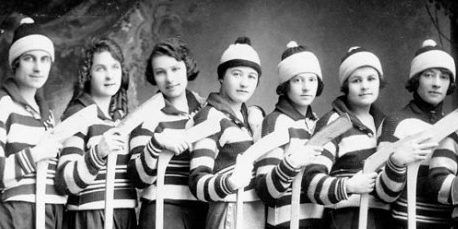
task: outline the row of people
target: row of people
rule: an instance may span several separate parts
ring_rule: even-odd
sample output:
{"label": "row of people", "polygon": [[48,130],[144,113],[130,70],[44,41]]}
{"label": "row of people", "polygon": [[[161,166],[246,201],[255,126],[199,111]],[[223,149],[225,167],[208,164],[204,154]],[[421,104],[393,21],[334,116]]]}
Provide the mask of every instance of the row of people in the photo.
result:
{"label": "row of people", "polygon": [[[276,91],[279,96],[275,109],[263,119],[264,113],[259,107],[246,105],[261,81],[261,60],[247,37],[239,38],[223,52],[217,70],[220,89],[205,99],[187,88],[188,82],[197,78],[199,71],[188,47],[177,38],[168,39],[155,45],[147,62],[146,80],[157,87],[164,97],[165,105],[158,116],[140,125],[128,137],[114,126],[127,114],[127,92],[129,80],[121,48],[110,39],[98,39],[85,52],[73,96],[63,115],[63,120],[87,106],[97,104],[99,122],[66,140],[63,145],[51,139],[49,131],[54,125],[54,118],[40,91],[47,79],[55,57],[53,43],[38,25],[26,20],[15,32],[9,51],[9,62],[13,74],[5,80],[0,91],[0,169],[1,179],[0,228],[34,228],[36,163],[43,160],[49,160],[46,193],[46,228],[102,228],[104,224],[106,161],[108,153],[118,154],[114,192],[114,228],[150,228],[155,226],[157,165],[159,156],[164,149],[175,153],[166,170],[165,181],[164,228],[234,228],[236,217],[236,190],[244,187],[244,226],[252,228],[289,228],[291,201],[291,183],[302,167],[306,168],[301,186],[300,228],[358,228],[359,194],[370,193],[369,228],[406,228],[407,208],[405,189],[407,164],[423,160],[418,176],[417,223],[421,228],[450,228],[453,224],[452,210],[457,198],[454,191],[457,168],[457,137],[452,135],[441,143],[426,143],[412,140],[395,149],[382,170],[364,175],[361,171],[365,159],[385,144],[399,140],[412,130],[416,119],[432,124],[443,118],[442,105],[446,95],[453,92],[455,85],[455,63],[451,56],[429,41],[414,56],[406,88],[414,95],[412,101],[400,111],[387,117],[373,105],[386,82],[379,57],[360,47],[351,48],[341,62],[338,76],[342,93],[332,104],[332,110],[319,119],[310,106],[325,88],[319,60],[308,47],[291,42],[283,53],[278,68],[279,83]],[[257,135],[265,136],[282,128],[289,128],[290,144],[273,149],[253,164],[238,159],[257,139]],[[305,144],[315,133],[344,113],[349,115],[353,126],[349,131],[322,147]],[[200,123],[209,121],[220,127],[220,131],[192,144],[179,133]],[[140,190],[141,206],[137,222],[137,190]],[[436,147],[431,161],[424,160]]]}

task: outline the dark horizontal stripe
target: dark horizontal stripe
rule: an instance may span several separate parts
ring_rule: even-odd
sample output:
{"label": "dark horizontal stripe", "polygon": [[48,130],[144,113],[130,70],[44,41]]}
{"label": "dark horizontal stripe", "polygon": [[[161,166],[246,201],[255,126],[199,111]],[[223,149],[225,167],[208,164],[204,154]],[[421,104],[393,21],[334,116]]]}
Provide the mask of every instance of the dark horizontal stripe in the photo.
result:
{"label": "dark horizontal stripe", "polygon": [[290,128],[288,129],[289,133],[291,139],[302,139],[300,140],[309,139],[311,138],[311,134],[304,129],[300,128]]}
{"label": "dark horizontal stripe", "polygon": [[63,148],[61,152],[61,156],[69,155],[73,154],[80,155],[84,155],[85,152],[81,149],[77,147],[66,147],[64,148]]}
{"label": "dark horizontal stripe", "polygon": [[[86,204],[97,201],[103,201],[105,198],[105,192],[103,189],[103,191],[88,193],[90,194],[76,195],[70,195],[68,198],[67,204],[70,205],[80,206],[81,205]],[[115,189],[114,192],[114,200],[135,200],[137,199],[136,190],[134,189]]]}
{"label": "dark horizontal stripe", "polygon": [[[34,182],[33,184],[29,184],[21,185],[5,190],[4,191],[1,196],[3,201],[4,200],[5,200],[12,197],[22,195],[26,195],[35,194],[36,192],[36,186]],[[46,194],[49,195],[58,195],[55,189],[53,184],[47,184],[46,187]],[[51,181],[53,181],[52,178]]]}
{"label": "dark horizontal stripe", "polygon": [[145,128],[142,128],[138,127],[132,131],[130,137],[130,139],[137,138],[135,137],[142,136],[153,136],[153,132]]}
{"label": "dark horizontal stripe", "polygon": [[13,124],[17,124],[32,127],[43,127],[44,130],[44,126],[41,120],[36,119],[31,116],[27,116],[16,113],[10,113],[5,123],[5,128],[7,132],[7,133],[11,131],[11,127]]}
{"label": "dark horizontal stripe", "polygon": [[114,127],[111,126],[106,124],[94,124],[96,125],[91,125],[88,130],[87,135],[88,136],[90,136],[90,138],[94,138],[93,137],[102,135],[108,130]]}
{"label": "dark horizontal stripe", "polygon": [[278,165],[281,161],[280,159],[271,157],[265,157],[267,158],[262,158],[262,159],[256,162],[256,166],[258,167],[269,166],[274,166]]}
{"label": "dark horizontal stripe", "polygon": [[34,146],[34,145],[29,144],[25,143],[20,143],[16,142],[14,143],[6,143],[5,146],[5,156],[7,157],[13,154],[15,154],[24,149]]}
{"label": "dark horizontal stripe", "polygon": [[332,171],[345,170],[360,170],[362,169],[364,164],[364,160],[371,155],[376,151],[375,146],[374,147],[374,148],[367,149],[354,151],[345,153],[344,155],[339,157],[336,161],[333,166]]}
{"label": "dark horizontal stripe", "polygon": [[155,132],[161,132],[166,129],[174,129],[176,130],[185,129],[186,125],[186,124],[188,121],[188,119],[181,119],[179,120],[163,122],[160,122],[157,127],[156,126]]}

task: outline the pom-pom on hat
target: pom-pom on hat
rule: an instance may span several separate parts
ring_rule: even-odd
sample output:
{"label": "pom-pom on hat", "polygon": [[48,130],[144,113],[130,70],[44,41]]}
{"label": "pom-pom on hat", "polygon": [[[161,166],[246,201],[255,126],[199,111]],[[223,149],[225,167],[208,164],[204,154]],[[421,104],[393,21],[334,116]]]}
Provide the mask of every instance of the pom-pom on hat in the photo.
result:
{"label": "pom-pom on hat", "polygon": [[342,59],[339,69],[339,81],[341,86],[349,76],[357,69],[363,67],[371,67],[375,69],[378,73],[381,80],[383,77],[383,73],[381,63],[378,57],[374,54],[360,47],[351,47],[346,54]]}
{"label": "pom-pom on hat", "polygon": [[51,57],[52,61],[54,61],[54,47],[53,43],[49,37],[44,33],[39,25],[35,24],[33,18],[27,17],[21,20],[19,27],[15,30],[13,38],[11,45],[9,49],[9,63],[11,67],[13,61],[24,53],[33,50],[42,50],[49,53]]}
{"label": "pom-pom on hat", "polygon": [[217,70],[218,76],[219,78],[223,78],[224,74],[227,69],[232,67],[243,66],[254,68],[258,73],[260,77],[262,72],[261,69],[261,64],[260,59],[257,52],[256,52],[251,45],[251,40],[247,37],[239,37],[236,41],[227,48],[223,53],[220,60],[220,63]]}
{"label": "pom-pom on hat", "polygon": [[446,69],[452,73],[452,78],[454,82],[456,72],[455,63],[453,57],[439,47],[434,40],[429,39],[424,41],[421,48],[416,52],[414,57],[411,63],[409,78],[411,78],[427,69],[434,68],[442,68]]}
{"label": "pom-pom on hat", "polygon": [[318,59],[315,54],[308,50],[306,46],[299,45],[294,41],[290,41],[287,45],[287,49],[283,52],[282,56],[281,61],[277,66],[279,79],[279,85],[287,81],[297,75],[301,73],[312,73],[316,75],[322,80],[322,74],[320,66]]}

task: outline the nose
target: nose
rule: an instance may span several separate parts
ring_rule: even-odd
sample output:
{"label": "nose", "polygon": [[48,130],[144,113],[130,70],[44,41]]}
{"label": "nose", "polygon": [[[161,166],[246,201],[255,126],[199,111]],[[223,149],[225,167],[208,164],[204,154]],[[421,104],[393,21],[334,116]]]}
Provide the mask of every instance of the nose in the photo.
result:
{"label": "nose", "polygon": [[437,88],[440,87],[440,76],[437,75],[433,77],[432,81],[432,85]]}
{"label": "nose", "polygon": [[40,61],[36,61],[34,62],[33,71],[36,72],[40,72],[43,66],[43,65]]}
{"label": "nose", "polygon": [[304,81],[303,83],[302,81],[302,91],[305,92],[309,91],[311,86],[310,84]]}
{"label": "nose", "polygon": [[246,76],[242,76],[240,80],[240,86],[243,87],[247,87],[248,83],[248,77]]}

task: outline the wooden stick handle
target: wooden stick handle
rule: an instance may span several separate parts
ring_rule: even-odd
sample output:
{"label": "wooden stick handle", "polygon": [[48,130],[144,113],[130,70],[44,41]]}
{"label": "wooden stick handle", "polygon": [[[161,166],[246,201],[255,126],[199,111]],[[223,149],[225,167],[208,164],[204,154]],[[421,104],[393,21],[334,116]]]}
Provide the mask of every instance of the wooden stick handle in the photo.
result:
{"label": "wooden stick handle", "polygon": [[105,220],[104,229],[113,229],[113,210],[114,212],[113,206],[114,190],[115,180],[116,168],[117,154],[115,153],[110,153],[107,158],[106,175],[106,181],[105,202]]}
{"label": "wooden stick handle", "polygon": [[42,161],[37,162],[36,167],[36,211],[35,228],[45,228],[45,213],[46,185],[47,176],[48,164],[48,160],[44,160]]}
{"label": "wooden stick handle", "polygon": [[416,162],[409,165],[408,164],[407,171],[407,190],[408,212],[408,229],[416,229],[416,194],[417,178],[419,167],[421,163],[422,162]]}
{"label": "wooden stick handle", "polygon": [[367,221],[369,205],[369,194],[367,193],[365,194],[361,194],[360,203],[359,216],[359,220],[358,229],[367,229]]}
{"label": "wooden stick handle", "polygon": [[243,187],[237,190],[236,203],[236,229],[243,229],[243,197],[244,189]]}
{"label": "wooden stick handle", "polygon": [[167,166],[174,155],[171,151],[164,150],[159,154],[157,172],[157,180],[156,201],[155,224],[155,228],[158,229],[163,229],[164,213],[164,195],[165,175]]}
{"label": "wooden stick handle", "polygon": [[301,184],[302,180],[305,170],[303,167],[298,174],[294,178],[292,185],[292,189],[291,212],[290,229],[297,229],[299,228],[300,206]]}

